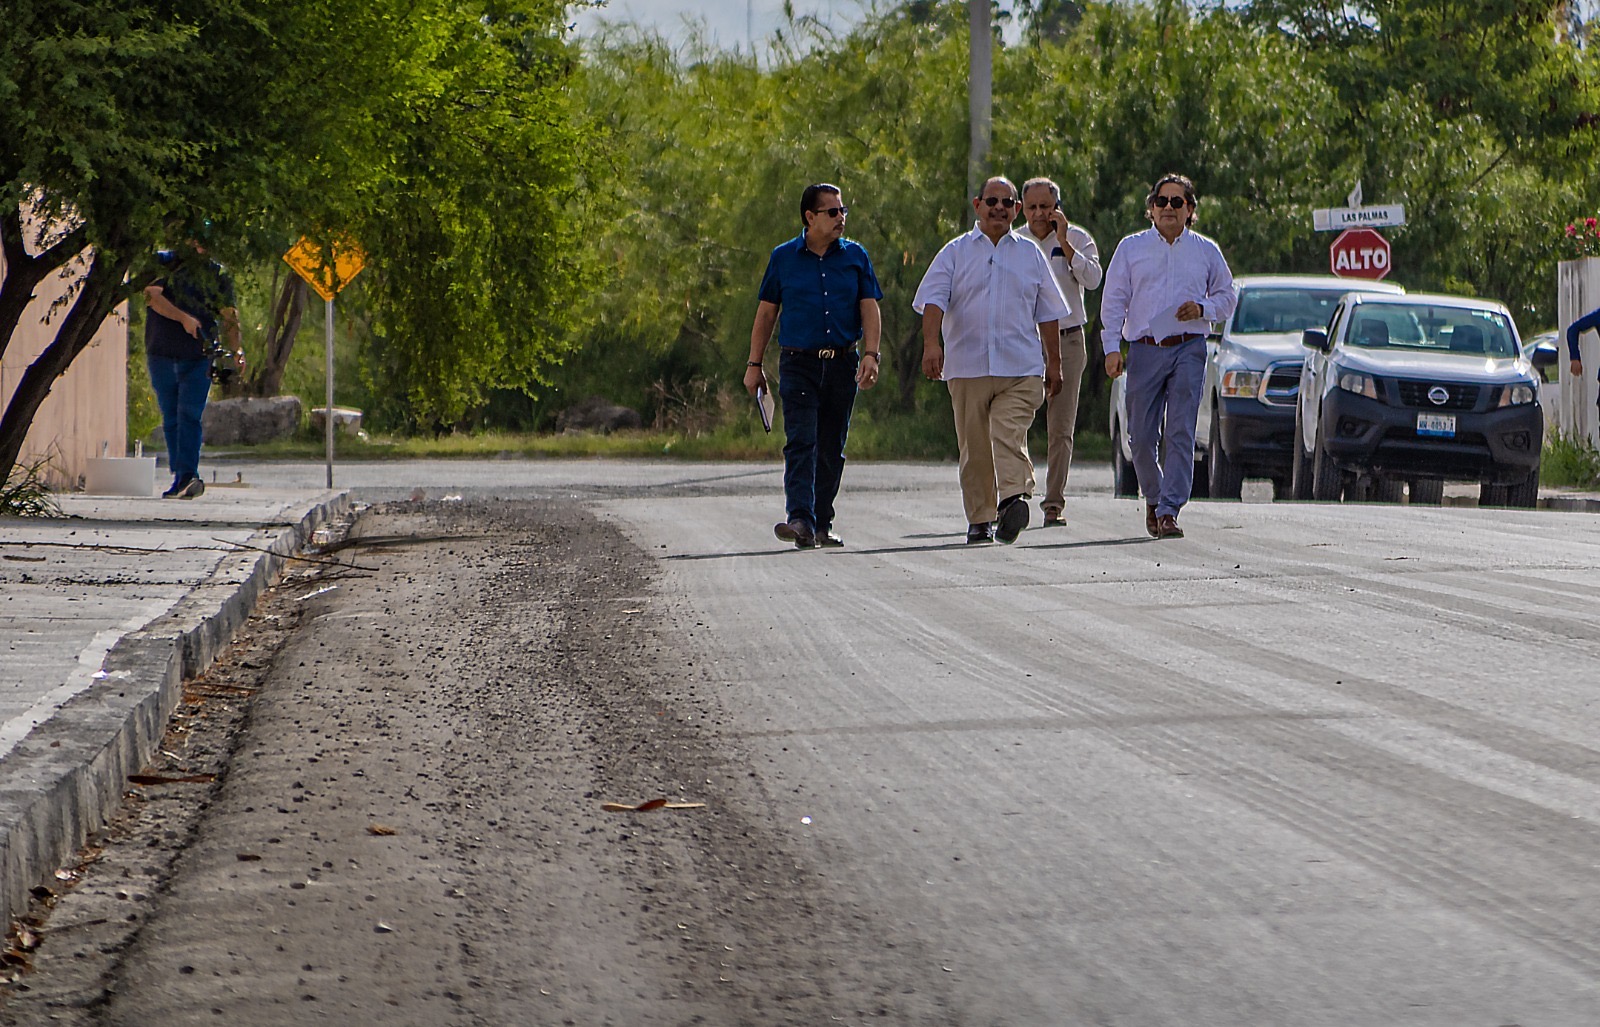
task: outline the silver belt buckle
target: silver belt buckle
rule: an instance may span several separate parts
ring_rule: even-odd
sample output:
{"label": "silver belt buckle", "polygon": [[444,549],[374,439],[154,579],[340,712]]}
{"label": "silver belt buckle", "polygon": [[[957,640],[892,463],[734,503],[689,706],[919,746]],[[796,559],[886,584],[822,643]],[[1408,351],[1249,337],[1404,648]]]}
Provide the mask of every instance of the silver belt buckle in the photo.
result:
{"label": "silver belt buckle", "polygon": [[818,357],[822,359],[833,359],[837,354],[839,350],[832,348],[824,348],[817,351]]}

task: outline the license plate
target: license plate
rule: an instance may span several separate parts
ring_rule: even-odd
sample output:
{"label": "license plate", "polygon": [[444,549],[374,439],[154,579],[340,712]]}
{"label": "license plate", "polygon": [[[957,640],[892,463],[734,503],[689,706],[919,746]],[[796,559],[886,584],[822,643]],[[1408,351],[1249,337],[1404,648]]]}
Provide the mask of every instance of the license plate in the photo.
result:
{"label": "license plate", "polygon": [[1456,433],[1456,417],[1452,415],[1432,414],[1422,413],[1417,416],[1416,432],[1420,435],[1444,437],[1453,437]]}

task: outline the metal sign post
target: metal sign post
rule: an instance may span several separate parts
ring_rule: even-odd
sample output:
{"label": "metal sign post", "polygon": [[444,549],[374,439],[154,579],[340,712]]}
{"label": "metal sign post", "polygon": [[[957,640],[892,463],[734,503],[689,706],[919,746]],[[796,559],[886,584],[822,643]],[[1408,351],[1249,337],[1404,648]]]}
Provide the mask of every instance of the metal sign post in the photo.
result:
{"label": "metal sign post", "polygon": [[325,301],[326,388],[324,413],[326,458],[326,487],[333,488],[334,426],[334,297],[364,267],[365,256],[359,247],[347,241],[339,241],[325,246],[314,243],[307,237],[303,237],[282,257]]}
{"label": "metal sign post", "polygon": [[326,359],[325,426],[326,487],[330,489],[334,486],[333,470],[334,440],[334,299],[330,297],[325,302],[325,337]]}

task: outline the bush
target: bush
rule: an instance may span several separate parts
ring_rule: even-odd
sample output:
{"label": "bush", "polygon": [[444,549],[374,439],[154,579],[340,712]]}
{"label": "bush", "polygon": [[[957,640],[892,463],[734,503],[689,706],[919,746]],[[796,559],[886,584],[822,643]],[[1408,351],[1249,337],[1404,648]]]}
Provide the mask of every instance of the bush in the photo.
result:
{"label": "bush", "polygon": [[14,466],[0,489],[0,516],[19,517],[51,517],[60,516],[61,512],[45,482],[48,461],[40,460],[28,465]]}
{"label": "bush", "polygon": [[1540,478],[1543,484],[1555,486],[1571,486],[1583,488],[1600,486],[1600,453],[1586,438],[1575,438],[1557,429],[1546,443],[1542,458]]}

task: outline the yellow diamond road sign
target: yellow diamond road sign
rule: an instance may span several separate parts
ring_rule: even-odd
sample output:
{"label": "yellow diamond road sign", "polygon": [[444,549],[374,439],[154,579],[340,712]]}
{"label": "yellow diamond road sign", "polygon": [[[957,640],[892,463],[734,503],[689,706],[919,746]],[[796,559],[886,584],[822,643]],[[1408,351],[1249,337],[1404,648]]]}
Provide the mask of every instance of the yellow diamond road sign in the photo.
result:
{"label": "yellow diamond road sign", "polygon": [[325,255],[324,246],[312,242],[308,237],[302,237],[282,258],[302,277],[314,291],[326,301],[331,301],[364,267],[365,255],[359,246],[347,240],[336,242],[331,245],[333,264],[331,270],[324,262]]}

